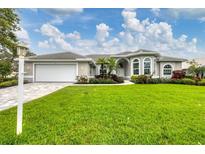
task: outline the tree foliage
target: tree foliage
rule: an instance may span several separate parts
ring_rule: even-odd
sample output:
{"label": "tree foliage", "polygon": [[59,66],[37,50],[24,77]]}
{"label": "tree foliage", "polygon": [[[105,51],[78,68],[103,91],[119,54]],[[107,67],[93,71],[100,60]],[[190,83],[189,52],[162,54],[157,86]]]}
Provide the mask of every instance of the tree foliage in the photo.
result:
{"label": "tree foliage", "polygon": [[7,76],[11,74],[12,70],[12,65],[10,61],[6,60],[0,60],[0,77],[1,79],[5,79],[6,77]]}
{"label": "tree foliage", "polygon": [[115,69],[116,71],[117,67],[116,59],[112,57],[111,57],[107,59],[108,63],[108,65],[107,66],[109,71],[108,74],[109,76]]}
{"label": "tree foliage", "polygon": [[205,67],[205,66],[202,66],[199,64],[194,60],[191,61],[187,63],[191,64],[190,65],[188,69],[188,73],[192,75],[193,77],[202,78],[204,77]]}
{"label": "tree foliage", "polygon": [[96,64],[99,64],[100,66],[100,74],[104,76],[106,73],[107,67],[106,66],[108,63],[106,58],[104,57],[100,58],[98,58]]}
{"label": "tree foliage", "polygon": [[[16,56],[16,47],[18,40],[15,34],[16,31],[20,30],[19,25],[19,18],[15,11],[15,9],[3,8],[5,9],[0,9],[0,52],[2,55],[6,53],[10,53],[12,58]],[[2,56],[1,59],[3,59]]]}

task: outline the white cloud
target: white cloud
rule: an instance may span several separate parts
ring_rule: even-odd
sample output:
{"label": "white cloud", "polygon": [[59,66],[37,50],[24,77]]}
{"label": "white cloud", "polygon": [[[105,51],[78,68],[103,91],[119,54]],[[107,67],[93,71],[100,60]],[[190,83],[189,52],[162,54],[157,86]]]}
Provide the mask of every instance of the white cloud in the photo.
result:
{"label": "white cloud", "polygon": [[59,29],[52,25],[48,23],[44,24],[43,24],[40,29],[41,33],[46,36],[53,37],[64,37],[64,34],[59,31]]}
{"label": "white cloud", "polygon": [[81,38],[81,36],[79,32],[77,31],[72,32],[74,33],[70,33],[66,34],[66,38],[77,40]]}
{"label": "white cloud", "polygon": [[49,9],[44,9],[45,12],[53,17],[53,19],[49,22],[52,24],[61,24],[65,21],[64,20],[73,15],[78,14],[83,12],[83,9],[81,8],[51,8]]}
{"label": "white cloud", "polygon": [[165,53],[163,54],[174,55],[181,53],[182,55],[186,55],[186,53],[193,53],[197,51],[197,40],[198,39],[194,38],[190,40],[187,35],[182,35],[178,38],[175,38],[173,34],[172,26],[169,24],[165,22],[159,22],[159,23],[152,21],[151,23],[148,19],[140,21],[137,17],[135,10],[128,10],[126,9],[122,11],[122,15],[124,19],[124,22],[122,26],[125,30],[119,33],[119,37],[121,38],[121,45],[123,45],[127,50],[131,49],[130,50],[139,48],[143,48],[147,49],[161,51]]}
{"label": "white cloud", "polygon": [[144,31],[144,27],[142,23],[136,18],[137,15],[135,10],[133,9],[124,9],[121,14],[122,14],[124,20],[124,24],[122,24],[122,28],[123,27],[128,30],[139,32],[143,32]]}
{"label": "white cloud", "polygon": [[50,45],[48,41],[46,40],[44,41],[39,41],[38,43],[38,47],[43,48],[48,48],[46,49],[50,48]]}
{"label": "white cloud", "polygon": [[18,39],[22,42],[28,44],[26,45],[30,45],[30,38],[28,33],[22,26],[20,30],[15,32],[16,35]]}
{"label": "white cloud", "polygon": [[61,32],[58,28],[48,23],[47,24],[43,24],[40,29],[41,34],[45,36],[48,36],[50,40],[60,47],[63,50],[71,50],[72,48],[70,44],[71,43],[69,43],[64,40],[65,38],[65,34]]}
{"label": "white cloud", "polygon": [[111,29],[109,26],[104,23],[100,23],[102,24],[96,25],[96,38],[99,43],[101,43],[105,41],[107,37],[108,39],[109,35],[109,32]]}
{"label": "white cloud", "polygon": [[200,17],[198,20],[201,22],[205,22],[205,17]]}
{"label": "white cloud", "polygon": [[81,54],[96,53],[116,53],[129,50],[146,49],[154,50],[159,51],[163,54],[173,56],[183,56],[187,57],[189,55],[194,54],[198,51],[197,46],[197,38],[190,38],[184,34],[178,37],[174,37],[173,30],[172,26],[166,22],[162,22],[150,21],[149,19],[141,20],[137,18],[136,10],[132,9],[124,9],[122,12],[123,22],[122,26],[124,30],[120,32],[115,36],[110,36],[111,27],[104,23],[96,25],[96,30],[95,39],[83,39],[80,33],[76,31],[68,33],[67,34],[62,32],[56,27],[48,23],[41,26],[40,31],[43,35],[48,37],[48,41],[40,45],[46,47],[53,45],[62,50],[72,50],[73,52],[77,52]]}
{"label": "white cloud", "polygon": [[199,8],[181,8],[179,9],[168,9],[167,12],[168,12],[167,14],[172,17],[177,19],[178,18],[193,19],[195,19],[200,20],[200,19],[205,17],[205,9]]}
{"label": "white cloud", "polygon": [[150,11],[157,17],[160,15],[160,9],[158,8],[152,8]]}

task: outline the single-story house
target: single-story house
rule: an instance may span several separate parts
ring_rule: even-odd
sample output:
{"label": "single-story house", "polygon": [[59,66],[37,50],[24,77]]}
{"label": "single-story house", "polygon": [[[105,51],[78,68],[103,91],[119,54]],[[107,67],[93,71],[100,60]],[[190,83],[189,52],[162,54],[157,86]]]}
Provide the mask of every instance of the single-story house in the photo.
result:
{"label": "single-story house", "polygon": [[170,57],[160,55],[159,52],[141,49],[133,52],[124,52],[116,54],[91,54],[86,56],[78,54],[71,52],[66,52],[50,54],[42,55],[31,56],[25,58],[25,79],[30,82],[75,82],[77,76],[84,75],[91,77],[100,73],[100,66],[96,64],[97,59],[101,57],[112,57],[116,58],[116,62],[119,66],[116,71],[116,74],[125,78],[129,78],[133,75],[153,75],[153,77],[162,77],[171,78],[173,70],[182,70],[182,62],[186,61],[186,59]]}

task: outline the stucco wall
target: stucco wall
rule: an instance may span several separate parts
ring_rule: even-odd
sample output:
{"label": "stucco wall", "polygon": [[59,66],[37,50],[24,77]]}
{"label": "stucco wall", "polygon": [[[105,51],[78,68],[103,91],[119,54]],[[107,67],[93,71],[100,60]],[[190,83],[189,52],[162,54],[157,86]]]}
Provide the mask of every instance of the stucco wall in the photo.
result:
{"label": "stucco wall", "polygon": [[169,64],[172,66],[172,71],[177,70],[181,70],[182,68],[182,63],[180,62],[160,62],[159,66],[160,64],[160,77],[165,77],[163,74],[163,69],[164,65]]}
{"label": "stucco wall", "polygon": [[88,62],[78,62],[78,75],[85,75],[89,76],[90,74],[90,67]]}
{"label": "stucco wall", "polygon": [[[58,63],[56,64],[62,63],[66,64],[67,63],[77,63],[75,62],[25,62],[24,70],[25,72],[25,77],[24,77],[26,81],[32,82],[33,80],[33,63],[51,63],[53,64]],[[90,72],[90,67],[88,62],[76,62],[78,63],[77,67],[78,65],[78,75],[85,75],[89,76]]]}

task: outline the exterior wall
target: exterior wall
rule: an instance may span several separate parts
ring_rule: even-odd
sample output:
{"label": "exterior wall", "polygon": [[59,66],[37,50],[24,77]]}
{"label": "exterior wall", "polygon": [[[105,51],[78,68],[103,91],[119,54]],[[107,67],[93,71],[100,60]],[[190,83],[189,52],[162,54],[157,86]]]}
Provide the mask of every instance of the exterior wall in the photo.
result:
{"label": "exterior wall", "polygon": [[31,62],[25,62],[24,69],[25,74],[24,75],[24,80],[28,82],[33,82],[33,63]]}
{"label": "exterior wall", "polygon": [[[25,72],[24,79],[26,80],[24,81],[33,82],[34,74],[33,75],[34,69],[33,71],[34,67],[34,64],[37,63],[43,63],[41,64],[46,63],[44,64],[48,63],[57,64],[62,63],[66,64],[67,63],[77,63],[75,62],[66,62],[68,61],[62,62],[64,61],[58,62],[54,62],[50,61],[52,62],[25,62],[24,70]],[[90,74],[90,67],[88,62],[77,62],[78,75],[85,75],[89,76]]]}
{"label": "exterior wall", "polygon": [[182,68],[182,62],[161,62],[159,63],[160,67],[160,77],[170,77],[168,76],[164,76],[163,73],[163,68],[166,64],[170,64],[172,67],[172,71],[177,70],[181,70]]}
{"label": "exterior wall", "polygon": [[78,75],[80,76],[81,75],[85,75],[90,76],[90,66],[88,62],[78,62]]}

